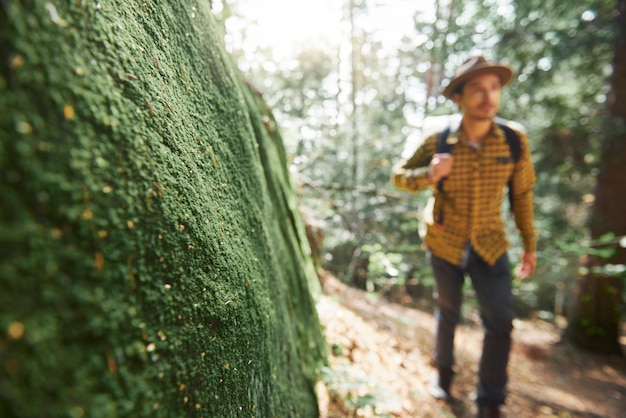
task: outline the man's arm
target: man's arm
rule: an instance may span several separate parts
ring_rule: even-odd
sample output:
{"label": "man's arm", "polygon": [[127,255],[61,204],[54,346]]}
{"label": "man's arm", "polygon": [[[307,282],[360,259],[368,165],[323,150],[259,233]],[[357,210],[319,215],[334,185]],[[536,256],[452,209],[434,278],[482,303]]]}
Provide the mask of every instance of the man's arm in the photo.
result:
{"label": "man's arm", "polygon": [[536,179],[536,175],[532,161],[527,137],[522,133],[517,132],[520,138],[520,159],[515,165],[512,181],[513,191],[513,211],[516,225],[522,238],[524,250],[521,263],[516,270],[516,274],[518,278],[526,278],[534,272],[536,263],[536,237],[534,225],[534,213],[533,190]]}
{"label": "man's arm", "polygon": [[436,150],[436,137],[433,136],[426,139],[422,145],[418,148],[410,158],[402,160],[392,168],[391,179],[396,188],[413,192],[416,192],[430,186],[434,182],[430,175],[429,165]]}
{"label": "man's arm", "polygon": [[428,177],[428,166],[424,167],[411,168],[411,167],[407,165],[407,161],[405,160],[397,164],[392,170],[392,181],[396,188],[413,192],[416,192],[425,188],[431,184]]}

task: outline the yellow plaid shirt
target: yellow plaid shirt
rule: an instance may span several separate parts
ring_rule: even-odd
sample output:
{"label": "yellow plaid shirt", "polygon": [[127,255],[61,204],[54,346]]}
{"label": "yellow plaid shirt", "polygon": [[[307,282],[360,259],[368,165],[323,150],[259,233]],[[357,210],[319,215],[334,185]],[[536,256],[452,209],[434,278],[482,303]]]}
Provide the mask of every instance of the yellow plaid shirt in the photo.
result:
{"label": "yellow plaid shirt", "polygon": [[[508,181],[512,177],[513,191],[513,208],[514,220],[522,238],[525,252],[535,252],[536,246],[533,209],[533,187],[536,179],[527,137],[523,132],[514,129],[521,142],[520,160],[515,164],[503,131],[494,123],[491,131],[477,149],[468,145],[461,129],[450,133],[447,140],[452,143],[451,152],[454,158],[452,172],[443,183],[443,193],[434,184],[430,184],[427,176],[429,163],[436,151],[439,134],[428,137],[412,156],[396,165],[392,172],[392,180],[397,188],[415,192],[430,186],[434,188],[435,203],[433,216],[435,225],[428,225],[424,242],[433,254],[459,266],[469,241],[477,253],[491,266],[509,247],[502,217],[502,203]],[[441,224],[437,224],[437,219],[442,219]]]}

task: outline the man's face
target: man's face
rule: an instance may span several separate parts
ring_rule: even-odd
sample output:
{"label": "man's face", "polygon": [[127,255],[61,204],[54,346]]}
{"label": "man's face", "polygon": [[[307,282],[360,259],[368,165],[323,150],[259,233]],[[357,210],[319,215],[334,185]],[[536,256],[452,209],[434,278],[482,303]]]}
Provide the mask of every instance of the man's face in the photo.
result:
{"label": "man's face", "polygon": [[453,98],[466,118],[481,120],[489,120],[495,117],[499,108],[502,86],[500,78],[496,74],[486,73],[472,78],[465,82],[461,93],[453,95]]}

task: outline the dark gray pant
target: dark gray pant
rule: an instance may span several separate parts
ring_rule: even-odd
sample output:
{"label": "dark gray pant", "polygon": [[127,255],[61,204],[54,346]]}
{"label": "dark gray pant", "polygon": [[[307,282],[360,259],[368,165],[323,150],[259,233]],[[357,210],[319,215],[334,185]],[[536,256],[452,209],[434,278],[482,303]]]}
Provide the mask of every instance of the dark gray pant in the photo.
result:
{"label": "dark gray pant", "polygon": [[506,396],[507,367],[511,345],[511,334],[514,315],[511,287],[512,280],[507,253],[498,259],[494,266],[490,266],[469,247],[464,266],[457,266],[431,254],[431,262],[437,285],[436,299],[438,307],[436,312],[437,324],[435,362],[439,369],[452,369],[454,362],[453,350],[455,329],[460,320],[463,297],[462,288],[466,273],[470,276],[480,307],[480,314],[485,330],[482,354],[479,367],[479,380],[477,390],[477,404],[493,406],[503,404]]}

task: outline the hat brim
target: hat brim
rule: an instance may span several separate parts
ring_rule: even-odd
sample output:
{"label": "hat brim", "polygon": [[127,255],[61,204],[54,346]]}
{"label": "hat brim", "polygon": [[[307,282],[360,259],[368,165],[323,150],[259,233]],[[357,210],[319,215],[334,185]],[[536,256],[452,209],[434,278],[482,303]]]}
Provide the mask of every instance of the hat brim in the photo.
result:
{"label": "hat brim", "polygon": [[513,71],[511,67],[505,65],[489,64],[488,65],[475,67],[471,70],[466,72],[459,76],[452,79],[448,85],[443,89],[443,94],[447,99],[451,98],[453,94],[457,92],[458,88],[468,80],[479,75],[490,73],[497,75],[501,79],[502,87],[510,83],[513,77]]}

